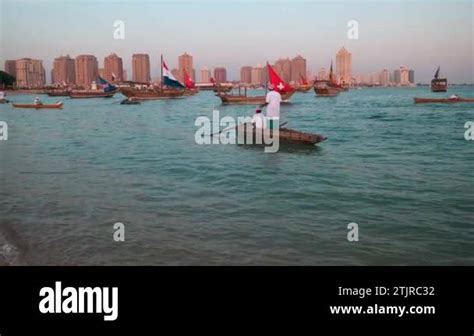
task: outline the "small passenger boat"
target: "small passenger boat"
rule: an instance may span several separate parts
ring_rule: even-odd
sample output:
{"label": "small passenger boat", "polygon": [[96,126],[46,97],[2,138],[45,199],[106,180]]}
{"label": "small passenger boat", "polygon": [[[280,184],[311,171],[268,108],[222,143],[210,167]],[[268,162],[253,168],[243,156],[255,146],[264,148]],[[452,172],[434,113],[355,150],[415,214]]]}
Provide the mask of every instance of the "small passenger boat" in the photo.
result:
{"label": "small passenger boat", "polygon": [[63,103],[62,102],[58,102],[54,104],[12,104],[13,107],[18,108],[24,108],[43,109],[58,109],[63,107]]}

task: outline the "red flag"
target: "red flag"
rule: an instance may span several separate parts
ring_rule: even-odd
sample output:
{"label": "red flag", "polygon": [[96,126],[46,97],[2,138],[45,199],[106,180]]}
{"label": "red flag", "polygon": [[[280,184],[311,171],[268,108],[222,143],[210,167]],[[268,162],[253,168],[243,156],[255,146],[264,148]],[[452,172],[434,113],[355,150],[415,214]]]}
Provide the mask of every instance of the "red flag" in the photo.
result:
{"label": "red flag", "polygon": [[185,77],[184,79],[186,88],[190,89],[194,89],[195,88],[195,84],[188,74],[187,73],[185,69],[184,71],[184,77]]}
{"label": "red flag", "polygon": [[273,69],[267,61],[267,66],[268,70],[269,80],[275,91],[279,92],[280,94],[288,92],[292,90],[291,86],[280,78],[276,72]]}
{"label": "red flag", "polygon": [[214,78],[212,76],[210,79],[210,82],[214,84],[215,82]]}

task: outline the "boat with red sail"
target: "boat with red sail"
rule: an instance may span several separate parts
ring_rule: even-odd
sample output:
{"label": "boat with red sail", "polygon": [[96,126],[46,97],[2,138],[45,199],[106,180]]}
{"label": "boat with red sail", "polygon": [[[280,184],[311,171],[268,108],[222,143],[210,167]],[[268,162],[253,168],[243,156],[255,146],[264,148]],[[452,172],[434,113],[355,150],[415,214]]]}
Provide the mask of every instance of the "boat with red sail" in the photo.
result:
{"label": "boat with red sail", "polygon": [[184,75],[184,82],[185,90],[184,95],[187,96],[191,96],[197,94],[199,91],[194,82],[187,72],[185,68],[183,73]]}

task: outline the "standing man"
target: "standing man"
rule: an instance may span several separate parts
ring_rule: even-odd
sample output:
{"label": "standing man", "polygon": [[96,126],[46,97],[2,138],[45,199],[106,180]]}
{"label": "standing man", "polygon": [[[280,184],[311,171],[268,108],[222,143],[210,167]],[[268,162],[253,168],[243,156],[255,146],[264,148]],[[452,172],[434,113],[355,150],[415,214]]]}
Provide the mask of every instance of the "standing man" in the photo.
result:
{"label": "standing man", "polygon": [[269,91],[266,96],[266,102],[259,107],[267,106],[266,116],[269,122],[268,127],[270,129],[275,129],[279,127],[280,108],[280,104],[282,100],[280,93],[275,90],[271,83],[268,87]]}
{"label": "standing man", "polygon": [[251,121],[255,128],[260,129],[265,129],[266,127],[265,122],[265,118],[261,112],[262,112],[261,109],[257,109],[256,112]]}

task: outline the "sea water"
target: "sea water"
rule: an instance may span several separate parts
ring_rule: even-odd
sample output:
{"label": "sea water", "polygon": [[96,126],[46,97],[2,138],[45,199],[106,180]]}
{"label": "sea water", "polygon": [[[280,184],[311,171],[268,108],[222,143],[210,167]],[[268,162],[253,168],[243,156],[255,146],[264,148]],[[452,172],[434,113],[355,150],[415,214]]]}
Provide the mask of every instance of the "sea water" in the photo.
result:
{"label": "sea water", "polygon": [[[448,94],[432,94],[427,87],[409,88],[367,88],[345,92],[334,98],[318,98],[312,92],[295,94],[290,105],[282,106],[282,121],[288,121],[286,127],[325,135],[329,139],[315,147],[286,147],[273,154],[265,153],[260,147],[229,145],[199,145],[195,143],[195,119],[200,116],[212,117],[213,110],[218,108],[221,116],[251,116],[256,108],[250,106],[221,106],[218,97],[208,91],[183,99],[145,102],[140,105],[120,105],[121,95],[108,99],[63,99],[63,110],[14,109],[8,104],[0,104],[0,120],[8,123],[8,140],[0,143],[0,263],[40,265],[325,265],[474,265],[474,141],[465,140],[465,122],[474,120],[473,104],[413,104],[413,97],[460,95],[474,98],[473,87],[450,87]],[[358,225],[358,241],[347,240],[349,222]],[[124,241],[114,241],[114,225],[123,222]],[[34,95],[10,95],[11,102],[33,102]],[[42,97],[43,102],[54,102],[57,98]]]}

